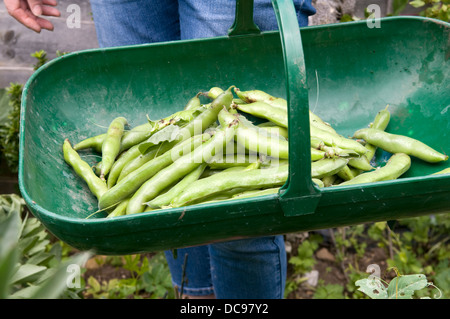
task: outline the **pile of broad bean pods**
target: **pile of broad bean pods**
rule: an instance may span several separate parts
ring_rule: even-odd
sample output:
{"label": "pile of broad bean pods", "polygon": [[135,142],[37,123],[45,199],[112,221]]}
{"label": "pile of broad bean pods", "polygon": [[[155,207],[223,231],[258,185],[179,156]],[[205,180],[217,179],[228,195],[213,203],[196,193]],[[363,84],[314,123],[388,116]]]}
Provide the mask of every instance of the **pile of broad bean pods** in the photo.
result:
{"label": "pile of broad bean pods", "polygon": [[[106,133],[88,138],[72,146],[69,140],[65,140],[63,146],[64,159],[85,182],[98,201],[99,210],[107,212],[110,217],[216,201],[236,199],[277,193],[289,176],[288,163],[289,156],[287,102],[260,90],[242,91],[233,86],[225,90],[215,87],[204,93],[199,93],[188,102],[183,110],[156,121],[148,120],[145,124],[129,129],[126,118],[119,117],[112,120]],[[390,113],[387,107],[378,112],[369,127],[358,130],[352,138],[342,136],[330,125],[310,111],[311,149],[311,173],[314,183],[319,187],[324,187],[368,183],[399,178],[411,167],[411,156],[432,163],[448,160],[447,156],[412,138],[385,132],[390,120]],[[92,149],[101,154],[102,160],[92,167],[80,157],[79,150]],[[393,154],[385,165],[375,168],[372,163],[377,147]],[[200,98],[209,97],[210,103],[203,104]],[[436,173],[449,173],[448,169]]]}

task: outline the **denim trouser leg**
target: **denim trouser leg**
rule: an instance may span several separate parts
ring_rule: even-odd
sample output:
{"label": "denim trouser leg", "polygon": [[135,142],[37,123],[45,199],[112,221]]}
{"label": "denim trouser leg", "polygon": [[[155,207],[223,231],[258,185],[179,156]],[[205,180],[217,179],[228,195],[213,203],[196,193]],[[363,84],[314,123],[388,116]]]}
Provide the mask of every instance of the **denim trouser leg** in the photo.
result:
{"label": "denim trouser leg", "polygon": [[120,46],[176,40],[180,40],[180,32],[177,0],[91,0],[90,2],[97,36],[100,47],[107,47]]}
{"label": "denim trouser leg", "polygon": [[222,299],[282,299],[284,295],[284,290],[286,281],[287,261],[285,248],[284,237],[280,235],[232,241],[221,243],[211,244],[209,247],[211,270],[211,276],[216,297]]}
{"label": "denim trouser leg", "polygon": [[[187,39],[213,37],[226,35],[228,30],[233,24],[235,16],[236,0],[222,0],[210,1],[188,0],[179,1],[179,5],[181,39]],[[262,31],[277,30],[278,28],[276,17],[271,0],[254,0],[254,21]],[[308,16],[314,14],[315,10],[311,4],[311,0],[294,0],[294,4],[300,26],[308,26]]]}
{"label": "denim trouser leg", "polygon": [[[183,285],[183,295],[202,296],[213,294],[218,298],[225,299],[279,299],[283,298],[286,280],[287,262],[283,235],[244,239],[188,248],[178,249],[176,259],[170,250],[165,252],[174,285],[180,291]],[[186,253],[188,256],[184,265]]]}
{"label": "denim trouser leg", "polygon": [[166,260],[167,260],[171,274],[173,284],[181,294],[181,287],[183,287],[182,295],[198,296],[202,296],[214,294],[214,290],[211,278],[209,252],[209,247],[206,245],[196,247],[177,249],[175,257],[173,251],[165,251]]}
{"label": "denim trouser leg", "polygon": [[[210,0],[206,1],[192,0],[90,0],[95,26],[100,47],[108,47],[187,39],[210,37],[226,35],[228,30],[234,22],[236,0]],[[277,29],[277,23],[273,8],[270,0],[254,0],[254,21],[262,31],[273,30]],[[311,4],[311,0],[294,0],[300,27],[308,25],[308,16],[314,14],[315,10]]]}

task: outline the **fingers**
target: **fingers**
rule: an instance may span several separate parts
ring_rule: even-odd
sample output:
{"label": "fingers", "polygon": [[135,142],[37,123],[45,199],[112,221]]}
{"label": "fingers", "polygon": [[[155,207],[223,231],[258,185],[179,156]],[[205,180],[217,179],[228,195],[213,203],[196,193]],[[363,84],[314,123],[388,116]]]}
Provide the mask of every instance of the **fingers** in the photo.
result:
{"label": "fingers", "polygon": [[41,2],[45,5],[55,6],[57,5],[57,1],[55,0],[44,0]]}
{"label": "fingers", "polygon": [[45,29],[51,31],[53,31],[54,27],[54,25],[49,21],[45,19],[39,18],[37,18],[36,22],[40,25],[41,29]]}
{"label": "fingers", "polygon": [[34,31],[39,33],[40,32],[42,28],[38,22],[37,17],[32,14],[31,11],[25,10],[19,8],[10,12],[10,15],[25,26]]}
{"label": "fingers", "polygon": [[54,28],[53,24],[49,21],[38,16],[53,16],[57,17],[60,16],[59,10],[55,8],[57,4],[56,0],[5,0],[4,2],[7,10],[10,15],[25,26],[30,29],[34,31],[39,33],[43,29],[52,31]]}
{"label": "fingers", "polygon": [[47,6],[43,6],[42,9],[42,15],[49,16],[59,17],[60,15],[60,11],[57,9],[53,7]]}
{"label": "fingers", "polygon": [[43,15],[48,16],[60,16],[60,14],[59,10],[55,8],[57,4],[56,0],[28,0],[28,6],[32,12],[35,16],[39,16]]}

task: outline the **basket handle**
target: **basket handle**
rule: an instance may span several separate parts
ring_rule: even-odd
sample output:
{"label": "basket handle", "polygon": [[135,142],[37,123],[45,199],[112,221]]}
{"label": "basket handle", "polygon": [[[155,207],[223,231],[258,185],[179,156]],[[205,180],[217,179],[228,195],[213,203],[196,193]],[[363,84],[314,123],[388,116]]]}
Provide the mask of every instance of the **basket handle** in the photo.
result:
{"label": "basket handle", "polygon": [[314,213],[321,197],[321,192],[314,184],[311,177],[311,158],[310,149],[311,145],[310,134],[308,87],[307,88],[306,69],[301,34],[295,9],[292,0],[272,0],[277,19],[282,45],[285,68],[286,86],[286,98],[288,103],[289,143],[289,179],[280,192],[280,202],[285,216],[296,216]]}
{"label": "basket handle", "polygon": [[[271,0],[276,15],[282,46],[285,69],[286,85],[286,97],[288,105],[289,131],[289,177],[287,183],[281,188],[279,200],[285,216],[296,216],[314,213],[321,197],[321,192],[314,184],[311,177],[311,170],[309,104],[305,62],[301,37],[296,11],[292,0]],[[259,34],[261,30],[254,24],[253,13],[254,0],[236,0],[236,15],[235,20],[229,31],[229,36]]]}
{"label": "basket handle", "polygon": [[258,34],[261,32],[258,26],[254,23],[253,14],[254,0],[236,0],[235,20],[233,24],[230,28],[228,32],[228,36],[248,35],[253,34]]}

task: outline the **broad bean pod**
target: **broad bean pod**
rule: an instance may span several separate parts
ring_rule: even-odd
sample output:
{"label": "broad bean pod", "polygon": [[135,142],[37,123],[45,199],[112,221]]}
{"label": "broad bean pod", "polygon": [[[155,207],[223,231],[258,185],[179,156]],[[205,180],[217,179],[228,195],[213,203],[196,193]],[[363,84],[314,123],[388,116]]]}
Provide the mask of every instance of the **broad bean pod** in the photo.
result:
{"label": "broad bean pod", "polygon": [[273,157],[277,157],[283,159],[287,159],[289,156],[289,145],[287,140],[281,137],[268,135],[266,131],[254,125],[239,114],[233,114],[227,111],[219,113],[219,121],[223,127],[234,121],[238,120],[240,124],[238,126],[236,130],[236,142],[239,144],[244,146],[247,150],[268,155]]}
{"label": "broad bean pod", "polygon": [[325,151],[319,150],[315,148],[311,148],[311,161],[317,161],[325,158],[326,157],[326,153]]}
{"label": "broad bean pod", "polygon": [[378,182],[379,181],[393,180],[398,178],[406,172],[410,168],[411,164],[411,159],[409,155],[402,153],[397,153],[392,155],[386,164],[382,167],[370,172],[365,172],[348,181],[346,181],[338,185],[339,186],[353,185],[357,184]]}
{"label": "broad bean pod", "polygon": [[[352,159],[349,161],[349,165],[355,168],[361,169],[365,171],[369,171],[373,168],[370,163],[374,157],[377,147],[366,142],[365,146],[368,151],[362,156],[358,158]],[[373,128],[381,130],[385,130],[389,124],[390,118],[390,113],[388,110],[388,105],[386,108],[378,112],[371,126]]]}
{"label": "broad bean pod", "polygon": [[210,138],[209,134],[205,133],[205,134],[193,136],[185,141],[178,144],[173,148],[160,156],[153,159],[142,166],[138,169],[129,174],[122,180],[107,191],[99,200],[99,208],[104,209],[112,206],[124,199],[130,196],[149,179],[162,169],[170,165],[174,160],[183,155],[192,151],[196,147],[202,144],[202,143]]}
{"label": "broad bean pod", "polygon": [[324,187],[329,187],[333,185],[334,185],[335,181],[339,179],[338,178],[337,174],[333,174],[335,175],[328,175],[321,178],[322,181],[324,185]]}
{"label": "broad bean pod", "polygon": [[217,154],[208,161],[208,166],[212,169],[224,169],[232,167],[245,167],[252,163],[252,156],[245,154]]}
{"label": "broad bean pod", "polygon": [[116,159],[119,154],[120,150],[120,144],[124,131],[127,120],[123,117],[118,117],[113,120],[109,126],[106,137],[102,145],[102,163],[100,179],[104,179],[109,172]]}
{"label": "broad bean pod", "polygon": [[348,159],[340,158],[326,158],[321,160],[317,161],[311,163],[311,174],[312,178],[322,178],[329,175],[333,175],[337,173],[348,164]]}
{"label": "broad bean pod", "polygon": [[275,187],[271,188],[262,189],[246,191],[233,195],[232,198],[233,199],[241,199],[267,195],[278,194],[280,188],[278,187]]}
{"label": "broad bean pod", "polygon": [[288,139],[288,130],[285,128],[277,125],[270,122],[267,122],[272,124],[270,125],[265,124],[267,123],[262,123],[267,125],[257,125],[258,127],[267,131],[270,135],[274,135],[284,137],[282,138]]}
{"label": "broad bean pod", "polygon": [[103,134],[102,134],[86,138],[74,145],[73,148],[76,152],[77,151],[90,148],[94,149],[96,152],[101,153],[102,149],[103,142],[107,134],[105,133]]}
{"label": "broad bean pod", "polygon": [[209,98],[214,99],[215,99],[219,96],[224,93],[223,89],[222,89],[218,87],[212,87],[206,94]]}
{"label": "broad bean pod", "polygon": [[[148,149],[145,154],[140,154],[136,157],[131,159],[126,163],[124,165],[118,177],[116,178],[118,184],[122,180],[129,174],[142,166],[146,163],[158,156],[163,154],[168,151],[180,142],[176,141],[170,142],[163,142]],[[108,182],[110,181],[111,177],[109,177]],[[111,181],[111,185],[113,185]]]}
{"label": "broad bean pod", "polygon": [[268,104],[277,109],[287,111],[287,101],[282,98],[275,97],[265,92],[260,90],[256,90],[242,91],[235,87],[234,91],[238,97],[242,100],[247,103],[264,102]]}
{"label": "broad bean pod", "polygon": [[[378,112],[373,122],[370,127],[376,129],[385,131],[386,129],[389,124],[391,115],[388,109],[387,105],[386,108]],[[368,150],[368,151],[365,155],[370,162],[373,158],[375,154],[377,147],[373,145],[369,144],[365,145]]]}
{"label": "broad bean pod", "polygon": [[[152,129],[152,124],[148,123],[144,123],[128,131],[124,131],[120,144],[120,153],[139,143],[145,140],[151,136],[153,132]],[[107,134],[105,133],[84,139],[73,146],[74,150],[78,151],[79,150],[91,148],[100,153],[102,152],[102,146]]]}
{"label": "broad bean pod", "polygon": [[311,136],[323,141],[326,145],[331,146],[336,146],[343,149],[353,150],[354,151],[363,156],[368,150],[360,143],[352,139],[346,138],[341,135],[325,131],[314,126],[310,126]]}
{"label": "broad bean pod", "polygon": [[94,172],[90,165],[82,159],[77,152],[72,148],[71,144],[67,138],[63,144],[63,154],[65,162],[71,166],[77,175],[83,179],[92,193],[99,199],[107,190],[106,183],[97,176]]}
{"label": "broad bean pod", "polygon": [[199,97],[201,94],[199,91],[194,97],[190,99],[186,105],[185,104],[184,110],[188,110],[195,109],[201,106],[201,102]]}
{"label": "broad bean pod", "polygon": [[330,146],[326,145],[323,141],[317,138],[312,136],[310,140],[311,142],[311,147],[317,150],[324,152],[324,157],[330,158],[337,157],[358,157],[361,155],[359,154],[353,150],[349,149],[342,149],[336,146]]}
{"label": "broad bean pod", "polygon": [[[194,135],[195,127],[190,125],[199,114],[193,116],[191,120],[181,126],[181,133],[172,141],[166,143],[154,142],[152,136],[140,143],[132,147],[126,152],[122,153],[122,156],[118,158],[111,169],[108,178],[108,187],[110,188],[113,186],[131,172],[135,170],[156,156],[165,152],[175,145]],[[164,125],[159,125],[158,130],[154,130],[153,134],[163,129]],[[165,122],[170,122],[170,118],[175,115],[172,115],[162,120]],[[200,114],[204,111],[205,110],[201,110]]]}
{"label": "broad bean pod", "polygon": [[362,155],[361,156],[352,158],[349,161],[348,165],[356,169],[358,169],[364,171],[370,171],[374,169],[374,168],[369,161],[368,158]]}
{"label": "broad bean pod", "polygon": [[223,191],[233,189],[237,187],[242,188],[251,188],[255,187],[264,188],[262,187],[272,188],[276,186],[282,186],[286,181],[288,177],[288,165],[283,165],[281,166],[264,169],[258,169],[246,171],[228,172],[220,173],[197,181],[172,201],[171,206],[174,207],[179,207],[188,205],[192,202]]}
{"label": "broad bean pod", "polygon": [[181,193],[194,182],[200,178],[204,171],[207,166],[206,163],[203,163],[183,178],[175,185],[166,192],[158,196],[152,200],[146,203],[145,204],[152,208],[161,208],[165,206],[169,205],[172,200]]}
{"label": "broad bean pod", "polygon": [[403,153],[420,159],[427,162],[434,163],[448,160],[448,156],[441,153],[422,142],[416,139],[402,135],[389,133],[378,129],[370,128],[364,128],[355,132],[354,137],[363,139],[368,143],[380,148],[392,154],[399,153]]}
{"label": "broad bean pod", "polygon": [[119,216],[122,216],[126,214],[126,208],[128,204],[129,198],[122,200],[107,216],[107,218],[111,218]]}
{"label": "broad bean pod", "polygon": [[207,162],[215,155],[218,150],[223,150],[223,148],[234,136],[238,123],[236,122],[215,132],[212,138],[202,144],[191,152],[183,156],[176,160],[170,165],[161,170],[143,184],[139,188],[131,198],[127,208],[127,214],[141,213],[145,208],[145,203],[153,199],[165,188],[173,184],[203,163]]}
{"label": "broad bean pod", "polygon": [[[258,188],[261,188],[258,186],[253,187],[237,187],[212,194],[203,198],[200,198],[190,203],[195,204],[208,202],[208,203],[231,198],[235,195],[243,192]],[[251,170],[259,169],[261,167],[261,163],[259,160],[245,167],[236,167],[228,169],[221,171],[216,174],[221,174],[225,172],[240,171],[245,172]]]}
{"label": "broad bean pod", "polygon": [[[115,185],[119,177],[122,170],[125,166],[125,165],[141,155],[139,148],[141,144],[142,143],[139,143],[123,153],[118,157],[111,168],[111,169],[108,176],[108,182],[107,184],[109,188],[110,188]],[[146,142],[141,142],[144,143]]]}
{"label": "broad bean pod", "polygon": [[345,181],[351,180],[357,176],[353,170],[348,166],[350,165],[345,165],[341,170],[337,172],[337,175]]}
{"label": "broad bean pod", "polygon": [[133,146],[138,144],[144,141],[150,137],[154,132],[152,123],[147,122],[147,123],[142,124],[131,129],[132,130],[125,131],[121,140],[120,152],[124,152]]}
{"label": "broad bean pod", "polygon": [[321,188],[325,187],[324,183],[321,179],[317,178],[312,178],[312,180],[317,186]]}
{"label": "broad bean pod", "polygon": [[[287,109],[287,102],[284,98],[275,97],[265,92],[260,90],[256,90],[242,91],[237,88],[233,89],[238,96],[238,97],[248,104],[252,104],[256,102],[262,102],[270,105],[274,108],[279,110],[279,114],[272,111],[275,115],[274,116],[280,122],[282,127],[288,128]],[[310,124],[320,129],[327,131],[331,133],[337,134],[333,127],[328,123],[322,120],[321,118],[311,111],[309,111],[310,120]],[[246,106],[241,106],[241,110],[245,112],[244,107]],[[255,110],[253,115],[257,116],[257,110]],[[261,116],[263,112],[261,110],[260,114]]]}
{"label": "broad bean pod", "polygon": [[287,110],[279,109],[276,108],[267,103],[260,101],[247,104],[235,104],[234,107],[243,112],[261,118],[268,120],[282,127],[287,128],[288,126],[288,121]]}
{"label": "broad bean pod", "polygon": [[328,123],[323,120],[318,116],[316,114],[309,110],[310,121],[310,125],[313,126],[314,126],[322,130],[327,131],[334,134],[337,134],[336,130]]}
{"label": "broad bean pod", "polygon": [[202,134],[203,132],[217,121],[219,112],[223,109],[229,109],[231,105],[233,97],[232,93],[232,89],[235,86],[230,86],[230,87],[217,96],[205,110],[190,122],[183,126],[175,140],[177,141],[181,141],[194,135],[198,134]]}

